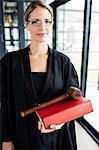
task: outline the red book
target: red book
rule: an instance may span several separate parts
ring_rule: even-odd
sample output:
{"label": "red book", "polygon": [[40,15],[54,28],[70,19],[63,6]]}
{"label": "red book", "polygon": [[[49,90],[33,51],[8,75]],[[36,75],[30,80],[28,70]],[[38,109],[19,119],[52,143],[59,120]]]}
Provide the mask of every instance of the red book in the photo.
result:
{"label": "red book", "polygon": [[46,107],[42,109],[38,110],[37,111],[39,115],[42,119],[46,128],[50,128],[48,127],[52,124],[58,124],[68,122],[72,120],[74,120],[85,115],[85,114],[89,113],[93,111],[92,105],[90,100],[83,97],[80,97],[80,98],[76,100],[72,99],[68,100],[64,101],[66,100],[60,102]]}

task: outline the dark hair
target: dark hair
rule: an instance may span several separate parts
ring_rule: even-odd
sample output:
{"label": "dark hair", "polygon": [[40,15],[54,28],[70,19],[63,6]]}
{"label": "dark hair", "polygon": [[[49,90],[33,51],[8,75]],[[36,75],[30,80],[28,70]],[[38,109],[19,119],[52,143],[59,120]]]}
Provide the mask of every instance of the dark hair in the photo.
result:
{"label": "dark hair", "polygon": [[33,0],[27,7],[24,14],[25,21],[28,21],[29,16],[32,11],[39,6],[43,8],[46,8],[50,13],[53,19],[53,10],[51,6],[42,0]]}

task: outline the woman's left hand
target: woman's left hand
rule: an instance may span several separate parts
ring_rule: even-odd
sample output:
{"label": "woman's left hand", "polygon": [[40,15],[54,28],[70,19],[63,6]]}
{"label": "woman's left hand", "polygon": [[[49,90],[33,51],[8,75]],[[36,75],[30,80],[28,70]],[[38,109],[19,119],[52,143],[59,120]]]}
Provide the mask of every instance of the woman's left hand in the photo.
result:
{"label": "woman's left hand", "polygon": [[38,124],[38,128],[41,132],[42,133],[49,133],[55,131],[59,129],[61,129],[64,124],[65,123],[62,123],[58,125],[52,124],[54,125],[50,125],[48,129],[46,129],[42,120],[38,114],[37,111],[36,113],[39,118]]}
{"label": "woman's left hand", "polygon": [[42,121],[41,119],[39,122],[38,120],[38,128],[41,132],[42,133],[49,133],[55,131],[59,129],[61,129],[61,127],[65,124],[63,123],[62,123],[58,125],[50,125],[50,126],[47,130],[45,127],[43,122]]}

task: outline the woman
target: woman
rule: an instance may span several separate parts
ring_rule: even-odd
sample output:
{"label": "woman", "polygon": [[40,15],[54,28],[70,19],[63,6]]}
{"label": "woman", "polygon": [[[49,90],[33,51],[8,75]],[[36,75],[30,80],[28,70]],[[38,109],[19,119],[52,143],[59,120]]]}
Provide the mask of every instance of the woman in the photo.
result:
{"label": "woman", "polygon": [[50,48],[47,44],[47,40],[52,29],[53,19],[53,12],[51,7],[44,2],[39,0],[33,0],[27,8],[25,12],[25,24],[27,29],[31,35],[31,41],[30,45],[23,49],[15,52],[8,53],[2,58],[1,63],[1,86],[2,108],[2,150],[27,149],[27,150],[32,149],[44,150],[45,149],[50,150],[54,149],[59,150],[75,150],[77,149],[75,132],[75,128],[74,121],[69,122],[64,124],[56,125],[50,125],[49,129],[45,129],[44,125],[37,115],[38,114],[34,113],[23,119],[20,115],[20,111],[31,107],[44,102],[61,95],[65,93],[70,86],[78,87],[78,77],[74,67],[69,58],[63,54],[56,51]]}

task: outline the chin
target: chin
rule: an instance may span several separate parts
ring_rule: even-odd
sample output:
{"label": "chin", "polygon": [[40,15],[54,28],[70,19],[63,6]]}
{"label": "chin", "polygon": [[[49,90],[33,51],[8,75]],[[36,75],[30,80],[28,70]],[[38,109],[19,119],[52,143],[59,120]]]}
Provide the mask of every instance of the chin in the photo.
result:
{"label": "chin", "polygon": [[40,42],[46,42],[48,40],[46,39],[40,39],[36,41]]}

